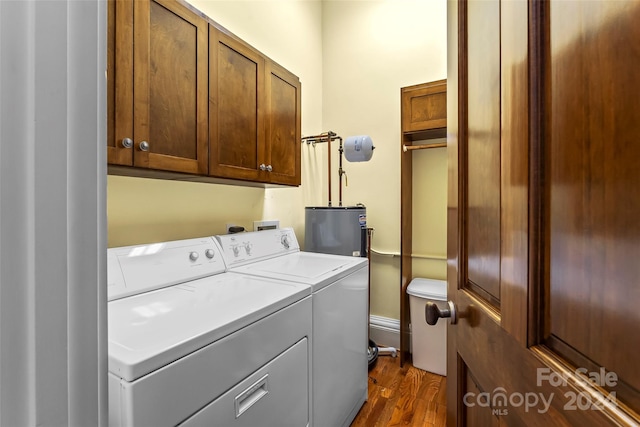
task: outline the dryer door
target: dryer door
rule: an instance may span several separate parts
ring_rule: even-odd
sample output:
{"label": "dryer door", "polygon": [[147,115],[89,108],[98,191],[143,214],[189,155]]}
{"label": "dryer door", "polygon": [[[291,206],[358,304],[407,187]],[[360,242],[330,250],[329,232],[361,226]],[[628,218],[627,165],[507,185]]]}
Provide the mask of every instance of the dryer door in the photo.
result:
{"label": "dryer door", "polygon": [[303,427],[308,425],[309,418],[308,409],[308,342],[305,338],[287,350],[180,425],[186,427],[212,426],[216,425],[228,427],[264,426],[283,427]]}

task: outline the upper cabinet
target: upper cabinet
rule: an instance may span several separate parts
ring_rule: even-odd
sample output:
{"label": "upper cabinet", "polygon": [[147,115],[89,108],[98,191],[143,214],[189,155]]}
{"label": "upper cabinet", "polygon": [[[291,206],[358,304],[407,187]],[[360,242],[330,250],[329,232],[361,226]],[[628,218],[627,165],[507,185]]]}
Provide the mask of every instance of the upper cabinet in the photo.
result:
{"label": "upper cabinet", "polygon": [[248,180],[274,184],[300,185],[300,141],[301,137],[300,120],[300,81],[296,76],[274,63],[244,42],[210,26],[209,35],[209,72],[210,86],[209,109],[210,133],[210,175],[218,177]]}
{"label": "upper cabinet", "polygon": [[[117,169],[117,173],[219,182],[218,178],[265,184],[300,185],[300,112],[301,86],[298,78],[246,43],[181,1],[171,0],[110,0],[109,5],[108,63],[108,164],[133,167]],[[183,172],[190,175],[173,175],[155,171]]]}
{"label": "upper cabinet", "polygon": [[179,172],[206,174],[208,170],[207,67],[207,21],[180,3],[169,0],[149,0],[145,1],[109,1],[109,53],[108,60],[109,82],[109,107],[108,163],[112,164]]}
{"label": "upper cabinet", "polygon": [[402,132],[413,140],[437,138],[446,136],[446,79],[412,86],[402,88],[401,92],[402,124]]}

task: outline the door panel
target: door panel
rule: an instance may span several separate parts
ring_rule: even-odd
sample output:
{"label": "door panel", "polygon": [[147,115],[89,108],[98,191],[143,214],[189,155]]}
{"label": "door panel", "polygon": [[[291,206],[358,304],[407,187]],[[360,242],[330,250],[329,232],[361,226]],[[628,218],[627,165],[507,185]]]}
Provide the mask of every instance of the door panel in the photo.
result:
{"label": "door panel", "polygon": [[[207,136],[208,132],[207,109],[207,25],[205,20],[180,3],[164,0],[134,1],[134,62],[134,115],[135,119],[134,140],[134,166],[202,174],[207,173]],[[145,140],[149,145],[148,151],[142,150],[140,145]]]}
{"label": "door panel", "polygon": [[[571,426],[639,425],[640,403],[638,368],[632,363],[640,341],[637,331],[639,291],[637,286],[640,230],[640,146],[633,140],[640,132],[640,112],[634,99],[640,84],[637,75],[639,30],[633,24],[640,19],[639,2],[502,1],[498,4],[479,1],[450,1],[448,5],[448,129],[449,187],[448,228],[448,292],[458,310],[458,323],[448,327],[448,425]],[[493,134],[497,98],[498,135]],[[494,253],[495,261],[482,263],[483,257]],[[498,51],[498,61],[490,53]]]}
{"label": "door panel", "polygon": [[122,146],[125,138],[133,139],[133,8],[133,2],[110,0],[107,4],[108,16],[107,53],[107,159],[109,164],[114,164],[131,166],[133,162],[133,149]]}
{"label": "door panel", "polygon": [[[197,158],[196,136],[197,124],[197,69],[196,65],[197,55],[197,27],[155,2],[150,3],[150,20],[151,24],[149,41],[150,53],[149,96],[149,137],[153,144],[153,152],[155,153],[193,159]],[[192,144],[184,143],[192,140]]]}
{"label": "door panel", "polygon": [[264,123],[263,100],[264,58],[248,46],[210,26],[210,85],[211,89],[210,102],[210,171],[212,175],[232,178],[258,180],[261,175],[259,164],[264,158]]}
{"label": "door panel", "polygon": [[419,132],[423,133],[426,130],[438,129],[446,127],[446,80],[439,81],[407,87],[401,89],[402,115],[402,133],[408,133]]}
{"label": "door panel", "polygon": [[469,427],[497,427],[499,424],[499,418],[493,414],[490,405],[490,399],[488,400],[487,394],[483,394],[483,390],[479,388],[477,382],[473,377],[467,367],[463,363],[464,381],[463,388],[466,396],[463,419],[467,421],[466,424]]}
{"label": "door panel", "polygon": [[[258,90],[257,86],[258,64],[225,45],[220,43],[218,54],[218,81],[224,84],[218,84],[218,107],[222,113],[218,115],[218,135],[221,140],[229,138],[235,143],[222,142],[221,146],[225,148],[219,151],[219,160],[221,164],[234,165],[246,168],[255,168],[258,161],[258,148],[255,142],[258,134],[258,115],[257,100]],[[234,110],[237,114],[228,114]],[[230,135],[236,135],[231,138]]]}
{"label": "door panel", "polygon": [[[551,112],[549,154],[550,161],[549,294],[548,345],[578,366],[588,365],[590,369],[604,367],[618,377],[618,381],[636,390],[640,390],[640,367],[631,351],[621,351],[621,345],[630,349],[640,349],[640,309],[640,288],[637,284],[640,274],[640,146],[637,142],[640,120],[637,95],[639,86],[637,66],[640,61],[640,52],[628,47],[640,42],[640,3],[631,2],[556,2],[551,5],[550,38],[551,60],[550,104]],[[622,387],[614,387],[619,399],[640,408],[638,395]]]}
{"label": "door panel", "polygon": [[281,106],[279,114],[270,115],[269,120],[269,139],[272,144],[270,152],[270,164],[280,173],[287,175],[295,175],[296,170],[294,149],[299,149],[301,145],[293,143],[298,142],[295,136],[296,104],[296,88],[272,73],[268,76],[271,80],[271,103]]}
{"label": "door panel", "polygon": [[267,65],[267,79],[266,83],[267,105],[267,138],[269,149],[268,164],[272,166],[272,170],[269,174],[269,181],[275,183],[301,185],[301,151],[300,104],[301,100],[300,93],[301,87],[299,79],[279,66],[269,61]]}
{"label": "door panel", "polygon": [[[500,41],[500,5],[498,0],[470,2],[468,18],[468,68],[474,71],[469,74],[468,97],[468,166],[467,214],[468,280],[473,289],[499,307],[500,291]],[[484,37],[475,37],[480,33]]]}
{"label": "door panel", "polygon": [[528,341],[527,317],[523,313],[536,312],[537,308],[528,311],[528,270],[525,265],[529,255],[529,245],[534,243],[534,231],[529,232],[529,210],[538,206],[529,202],[529,181],[528,134],[531,122],[528,115],[521,112],[528,110],[529,100],[529,68],[527,51],[529,44],[527,33],[521,29],[527,27],[528,9],[518,2],[502,2],[501,7],[501,33],[510,35],[500,41],[501,76],[500,81],[501,105],[501,145],[500,149],[501,203],[500,217],[501,229],[501,271],[500,275],[501,317],[501,326],[518,340],[524,346]]}

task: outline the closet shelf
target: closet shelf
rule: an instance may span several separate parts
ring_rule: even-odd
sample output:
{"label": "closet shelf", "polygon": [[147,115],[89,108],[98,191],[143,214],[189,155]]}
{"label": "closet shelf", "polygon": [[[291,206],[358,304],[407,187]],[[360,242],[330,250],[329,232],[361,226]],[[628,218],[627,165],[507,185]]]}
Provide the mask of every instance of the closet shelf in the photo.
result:
{"label": "closet shelf", "polygon": [[411,141],[418,141],[431,139],[446,138],[446,127],[439,128],[435,128],[409,132],[403,132],[404,139]]}

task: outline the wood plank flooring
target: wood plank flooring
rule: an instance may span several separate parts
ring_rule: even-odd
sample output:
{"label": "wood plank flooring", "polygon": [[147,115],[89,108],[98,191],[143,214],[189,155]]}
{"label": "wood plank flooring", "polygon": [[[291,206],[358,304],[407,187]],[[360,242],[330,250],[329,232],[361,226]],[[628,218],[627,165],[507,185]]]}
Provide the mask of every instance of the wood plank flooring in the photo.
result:
{"label": "wood plank flooring", "polygon": [[446,423],[446,378],[414,367],[409,363],[405,363],[404,367],[400,368],[399,359],[388,356],[380,356],[376,365],[369,373],[368,398],[351,425],[351,427],[384,427],[397,426],[444,427]]}

